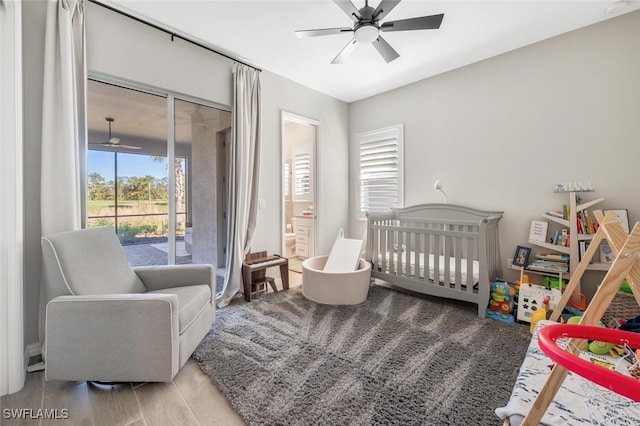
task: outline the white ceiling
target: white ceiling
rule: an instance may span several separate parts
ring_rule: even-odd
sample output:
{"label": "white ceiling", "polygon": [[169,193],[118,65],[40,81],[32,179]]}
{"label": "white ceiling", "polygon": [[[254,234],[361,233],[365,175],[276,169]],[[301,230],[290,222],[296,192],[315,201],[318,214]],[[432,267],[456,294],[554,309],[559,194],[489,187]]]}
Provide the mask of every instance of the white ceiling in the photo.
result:
{"label": "white ceiling", "polygon": [[[582,27],[640,9],[640,1],[615,1],[615,11],[608,10],[614,1],[588,0],[538,1],[485,1],[481,0],[447,1],[403,0],[382,22],[441,13],[445,15],[440,29],[383,33],[385,39],[400,54],[400,58],[387,64],[371,45],[359,45],[345,63],[333,66],[329,63],[351,39],[351,33],[299,39],[294,34],[295,30],[324,28],[351,27],[354,23],[332,0],[232,0],[100,0],[105,3],[203,42],[244,62],[287,78],[347,102],[352,102]],[[357,9],[364,6],[364,0],[352,0]],[[379,1],[371,0],[371,6],[376,7]]]}

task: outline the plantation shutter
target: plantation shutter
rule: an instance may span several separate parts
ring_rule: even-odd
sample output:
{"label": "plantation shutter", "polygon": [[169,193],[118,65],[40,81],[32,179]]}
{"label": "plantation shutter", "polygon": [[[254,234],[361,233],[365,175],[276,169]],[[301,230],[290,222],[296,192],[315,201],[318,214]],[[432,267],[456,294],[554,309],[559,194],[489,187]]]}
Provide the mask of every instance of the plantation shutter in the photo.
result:
{"label": "plantation shutter", "polygon": [[288,199],[290,195],[290,166],[288,162],[284,162],[284,168],[283,174],[284,176],[283,183],[284,189],[283,187],[285,198]]}
{"label": "plantation shutter", "polygon": [[303,200],[308,198],[311,193],[311,156],[309,152],[299,152],[294,155],[294,198],[298,200]]}
{"label": "plantation shutter", "polygon": [[378,212],[387,210],[392,207],[402,207],[402,148],[401,144],[402,128],[395,127],[360,135],[359,180],[360,184],[359,193],[359,210],[361,217],[366,212]]}

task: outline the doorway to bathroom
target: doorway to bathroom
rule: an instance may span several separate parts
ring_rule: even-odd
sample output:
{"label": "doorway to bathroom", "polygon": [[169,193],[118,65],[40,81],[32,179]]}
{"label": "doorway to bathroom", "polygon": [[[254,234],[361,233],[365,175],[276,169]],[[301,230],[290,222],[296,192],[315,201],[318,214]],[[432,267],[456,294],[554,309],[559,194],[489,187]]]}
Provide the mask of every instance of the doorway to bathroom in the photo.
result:
{"label": "doorway to bathroom", "polygon": [[282,112],[281,122],[282,182],[282,252],[289,260],[289,267],[291,271],[302,272],[301,263],[305,259],[316,255],[318,225],[317,206],[318,191],[317,166],[317,148],[319,128],[319,121],[287,112]]}

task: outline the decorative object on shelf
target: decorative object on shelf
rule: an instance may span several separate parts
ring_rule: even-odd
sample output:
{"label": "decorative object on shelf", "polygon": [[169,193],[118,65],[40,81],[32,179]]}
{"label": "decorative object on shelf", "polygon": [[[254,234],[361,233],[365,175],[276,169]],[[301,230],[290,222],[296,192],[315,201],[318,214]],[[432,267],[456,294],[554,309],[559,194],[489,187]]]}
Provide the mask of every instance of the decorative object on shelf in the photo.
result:
{"label": "decorative object on shelf", "polygon": [[529,257],[531,252],[531,248],[521,246],[517,246],[516,250],[514,255],[512,265],[519,267],[527,267]]}
{"label": "decorative object on shelf", "polygon": [[603,211],[606,215],[609,211],[613,211],[615,215],[613,219],[613,220],[617,221],[621,223],[624,231],[627,234],[631,233],[630,232],[630,228],[628,216],[628,211],[625,209],[608,209]]}
{"label": "decorative object on shelf", "polygon": [[573,182],[559,183],[555,185],[554,192],[593,192],[594,190],[591,185],[587,180],[583,182]]}
{"label": "decorative object on shelf", "polygon": [[602,244],[600,247],[600,260],[602,263],[606,263],[610,264],[614,262],[615,256],[611,248],[608,244]]}
{"label": "decorative object on shelf", "polygon": [[546,242],[547,232],[548,227],[549,223],[545,221],[532,220],[530,226],[529,236],[529,240],[537,241]]}

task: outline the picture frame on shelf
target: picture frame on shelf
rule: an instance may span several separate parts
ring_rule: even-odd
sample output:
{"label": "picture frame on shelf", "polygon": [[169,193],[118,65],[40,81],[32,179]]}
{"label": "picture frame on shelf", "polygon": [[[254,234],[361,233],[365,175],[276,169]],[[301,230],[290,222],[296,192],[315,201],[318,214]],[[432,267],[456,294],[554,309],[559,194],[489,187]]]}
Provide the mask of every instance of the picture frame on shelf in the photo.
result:
{"label": "picture frame on shelf", "polygon": [[620,222],[625,233],[628,234],[630,233],[630,228],[627,209],[605,209],[604,212],[605,216],[608,212],[613,211],[615,214],[614,220]]}
{"label": "picture frame on shelf", "polygon": [[547,236],[548,222],[544,221],[536,220],[531,220],[529,235],[529,240],[542,242],[546,242]]}
{"label": "picture frame on shelf", "polygon": [[600,262],[610,264],[614,262],[615,258],[615,256],[613,252],[611,247],[607,244],[601,244],[600,249]]}
{"label": "picture frame on shelf", "polygon": [[530,256],[531,252],[531,248],[521,246],[517,246],[516,250],[513,257],[512,265],[518,267],[526,267],[528,264],[528,260]]}

